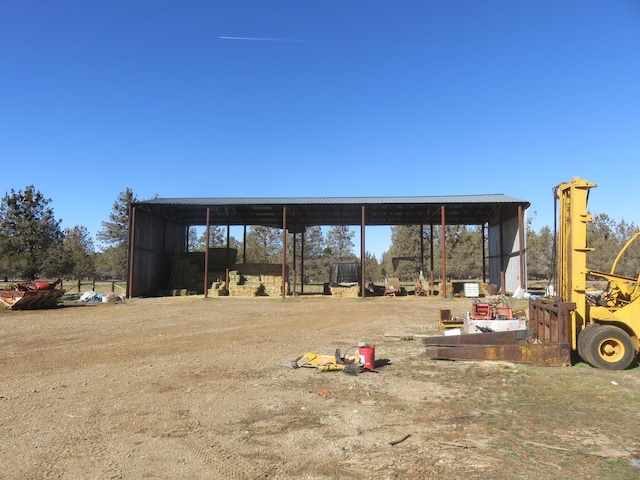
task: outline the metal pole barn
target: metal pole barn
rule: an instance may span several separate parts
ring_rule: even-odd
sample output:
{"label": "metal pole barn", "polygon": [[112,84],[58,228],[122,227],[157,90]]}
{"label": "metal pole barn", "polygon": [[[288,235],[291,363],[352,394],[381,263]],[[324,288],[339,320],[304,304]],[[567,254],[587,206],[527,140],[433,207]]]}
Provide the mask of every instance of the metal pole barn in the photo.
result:
{"label": "metal pole barn", "polygon": [[286,254],[287,244],[286,233],[287,223],[286,225],[287,217],[287,211],[286,206],[283,209],[283,216],[282,220],[283,228],[282,239],[283,237],[282,268],[282,283],[281,287],[282,293],[282,298],[285,299],[286,297]]}
{"label": "metal pole barn", "polygon": [[135,241],[135,231],[136,211],[136,207],[132,207],[131,210],[130,226],[129,231],[129,274],[127,286],[127,294],[128,298],[132,298],[133,296],[134,261]]}
{"label": "metal pole barn", "polygon": [[442,283],[440,295],[445,299],[447,294],[446,281],[446,238],[445,227],[446,223],[445,210],[444,204],[441,208],[441,237],[442,271]]}
{"label": "metal pole barn", "polygon": [[206,238],[205,245],[206,249],[205,251],[204,274],[204,298],[208,298],[209,282],[209,267],[208,269],[209,263],[210,235],[210,209],[211,208],[207,207],[206,212]]}
{"label": "metal pole barn", "polygon": [[364,284],[366,276],[365,257],[365,217],[366,209],[365,205],[362,205],[361,210],[361,283],[361,297],[364,299],[366,295],[366,290]]}

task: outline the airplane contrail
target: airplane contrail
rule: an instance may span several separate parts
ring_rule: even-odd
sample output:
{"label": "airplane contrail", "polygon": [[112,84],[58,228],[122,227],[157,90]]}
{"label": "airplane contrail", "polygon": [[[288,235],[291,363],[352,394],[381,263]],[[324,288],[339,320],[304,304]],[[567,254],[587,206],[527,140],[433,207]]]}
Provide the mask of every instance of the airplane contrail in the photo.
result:
{"label": "airplane contrail", "polygon": [[226,36],[219,36],[218,39],[231,40],[254,41],[280,42],[304,42],[303,40],[289,39],[276,38],[260,37],[248,37]]}

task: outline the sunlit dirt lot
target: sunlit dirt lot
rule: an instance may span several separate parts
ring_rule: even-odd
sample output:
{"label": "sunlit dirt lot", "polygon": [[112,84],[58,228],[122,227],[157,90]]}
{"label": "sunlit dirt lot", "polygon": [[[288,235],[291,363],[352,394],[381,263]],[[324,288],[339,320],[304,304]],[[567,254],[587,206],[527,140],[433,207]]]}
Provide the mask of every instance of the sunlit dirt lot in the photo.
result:
{"label": "sunlit dirt lot", "polygon": [[[598,371],[583,364],[556,368],[493,362],[453,362],[428,359],[418,336],[438,333],[439,310],[445,308],[460,317],[470,308],[471,299],[436,299],[412,296],[353,299],[313,296],[282,299],[179,297],[129,300],[120,303],[68,306],[48,311],[0,311],[0,477],[10,479],[335,479],[640,478],[640,468],[631,464],[640,447],[640,368],[620,372]],[[376,371],[356,375],[282,366],[308,352],[332,355],[338,347],[343,353],[361,341],[375,345]]]}

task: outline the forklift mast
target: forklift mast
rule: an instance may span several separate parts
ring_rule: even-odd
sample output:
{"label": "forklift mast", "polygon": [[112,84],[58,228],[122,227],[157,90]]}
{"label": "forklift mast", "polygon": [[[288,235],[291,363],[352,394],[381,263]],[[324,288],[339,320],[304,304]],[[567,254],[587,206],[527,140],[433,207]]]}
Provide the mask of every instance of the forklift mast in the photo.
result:
{"label": "forklift mast", "polygon": [[558,221],[558,235],[557,282],[556,289],[562,302],[571,302],[576,304],[576,309],[572,318],[571,340],[572,348],[576,349],[576,334],[587,326],[586,297],[587,254],[595,249],[587,247],[587,223],[593,221],[592,216],[588,214],[588,203],[589,191],[597,185],[576,177],[570,182],[562,183],[555,187],[554,193],[559,204]]}

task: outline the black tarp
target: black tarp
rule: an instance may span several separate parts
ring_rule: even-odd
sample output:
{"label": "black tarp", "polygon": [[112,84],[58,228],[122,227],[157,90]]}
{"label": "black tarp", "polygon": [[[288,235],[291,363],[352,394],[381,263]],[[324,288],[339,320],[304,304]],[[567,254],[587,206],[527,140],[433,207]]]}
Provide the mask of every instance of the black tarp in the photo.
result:
{"label": "black tarp", "polygon": [[360,283],[361,273],[360,265],[357,263],[332,263],[330,266],[330,280],[329,282],[331,286],[349,286]]}

